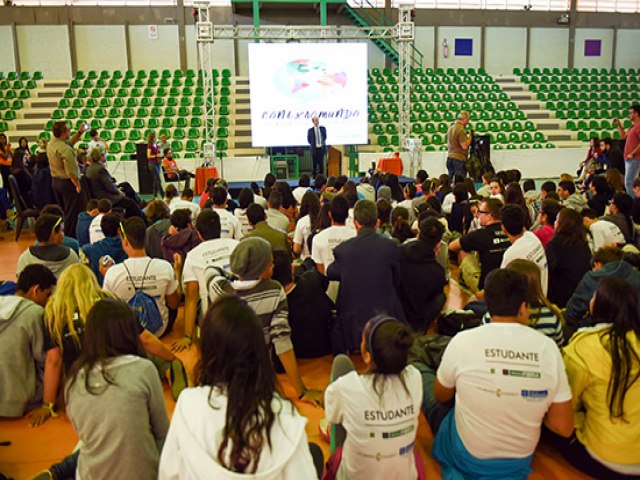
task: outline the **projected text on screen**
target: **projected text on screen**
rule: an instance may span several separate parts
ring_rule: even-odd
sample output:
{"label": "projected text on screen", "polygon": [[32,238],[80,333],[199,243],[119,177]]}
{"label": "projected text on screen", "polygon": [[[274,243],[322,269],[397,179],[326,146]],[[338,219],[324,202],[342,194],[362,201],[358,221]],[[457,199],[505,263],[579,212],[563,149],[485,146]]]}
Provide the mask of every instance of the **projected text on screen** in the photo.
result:
{"label": "projected text on screen", "polygon": [[368,143],[367,110],[367,45],[363,43],[297,43],[293,44],[249,44],[250,95],[252,141],[253,147],[294,146],[307,145],[307,131],[312,125],[311,119],[316,115],[327,130],[327,145],[364,144]]}

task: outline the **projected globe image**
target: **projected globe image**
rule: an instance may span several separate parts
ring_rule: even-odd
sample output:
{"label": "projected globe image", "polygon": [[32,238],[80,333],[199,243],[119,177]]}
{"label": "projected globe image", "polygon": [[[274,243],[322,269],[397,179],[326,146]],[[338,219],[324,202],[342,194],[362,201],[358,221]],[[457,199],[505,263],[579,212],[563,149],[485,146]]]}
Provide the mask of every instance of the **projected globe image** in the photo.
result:
{"label": "projected globe image", "polygon": [[346,87],[347,81],[347,74],[343,71],[331,71],[326,62],[317,60],[307,59],[297,59],[288,62],[276,70],[274,78],[277,88],[284,94],[291,98],[299,101],[320,100],[324,97],[335,94]]}

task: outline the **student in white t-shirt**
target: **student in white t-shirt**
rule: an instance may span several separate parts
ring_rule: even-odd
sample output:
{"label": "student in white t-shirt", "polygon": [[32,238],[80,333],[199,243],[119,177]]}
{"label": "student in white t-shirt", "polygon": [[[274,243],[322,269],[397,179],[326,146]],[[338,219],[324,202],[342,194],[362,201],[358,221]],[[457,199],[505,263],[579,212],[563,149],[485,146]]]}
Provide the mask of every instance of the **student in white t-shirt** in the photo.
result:
{"label": "student in white t-shirt", "polygon": [[219,186],[217,186],[212,188],[209,194],[209,197],[213,204],[213,209],[219,215],[221,229],[220,238],[230,238],[239,240],[243,237],[241,221],[238,218],[226,209],[228,198],[228,193],[226,189]]}
{"label": "student in white t-shirt", "polygon": [[144,247],[146,227],[142,219],[138,217],[132,217],[124,221],[121,233],[122,239],[122,247],[129,258],[118,264],[109,266],[104,274],[104,281],[103,288],[127,302],[134,296],[137,288],[142,288],[144,292],[155,299],[162,318],[162,327],[153,333],[159,337],[171,331],[169,308],[174,310],[178,308],[180,295],[178,291],[179,285],[173,268],[169,262],[161,259],[152,259],[145,254]]}
{"label": "student in white t-shirt", "polygon": [[537,265],[540,270],[541,276],[541,284],[544,295],[547,296],[548,286],[548,265],[545,251],[542,244],[536,235],[525,229],[525,222],[524,213],[520,206],[513,204],[507,204],[501,210],[502,230],[512,244],[504,253],[500,268],[506,268],[513,260],[522,259],[531,261]]}
{"label": "student in white t-shirt", "polygon": [[526,479],[543,424],[558,435],[569,437],[574,431],[572,397],[561,354],[554,341],[528,326],[529,310],[527,305],[528,282],[524,274],[508,269],[499,269],[490,273],[485,280],[485,299],[491,318],[490,323],[459,333],[448,344],[437,373],[433,391],[436,402],[449,402],[455,395],[455,408],[446,415],[435,434],[433,455],[441,463],[442,478]]}
{"label": "student in white t-shirt", "polygon": [[317,269],[324,274],[329,266],[334,261],[333,250],[343,242],[356,236],[356,230],[345,225],[348,215],[348,204],[346,199],[339,195],[331,199],[329,215],[331,219],[332,226],[325,229],[314,236],[312,243],[312,258],[316,264]]}
{"label": "student in white t-shirt", "polygon": [[332,455],[328,461],[326,478],[334,478],[338,480],[357,479],[378,480],[395,479],[412,480],[425,478],[424,466],[414,447],[423,395],[422,379],[417,369],[407,364],[408,351],[412,343],[411,331],[402,323],[392,317],[380,316],[372,319],[365,325],[362,336],[361,351],[367,370],[362,376],[358,373],[348,356],[339,355],[335,358],[332,370],[332,382],[325,391],[325,409],[328,422],[334,425],[332,439]]}
{"label": "student in white t-shirt", "polygon": [[206,272],[211,267],[217,267],[224,270],[229,270],[230,255],[240,241],[230,238],[221,238],[221,219],[218,213],[219,209],[213,210],[206,209],[199,214],[196,220],[196,231],[202,242],[187,254],[182,274],[182,279],[185,289],[184,321],[185,325],[183,338],[175,342],[172,346],[175,351],[180,351],[191,346],[195,333],[196,320],[198,316],[198,300],[200,300],[200,312],[206,312],[209,304],[207,279]]}
{"label": "student in white t-shirt", "polygon": [[201,210],[199,205],[193,202],[194,192],[189,188],[185,188],[182,193],[180,199],[176,198],[172,199],[169,205],[170,213],[180,209],[189,209],[192,213],[192,218],[196,218],[200,211]]}
{"label": "student in white t-shirt", "polygon": [[243,188],[240,193],[238,199],[239,208],[235,208],[234,215],[240,221],[242,233],[243,238],[245,236],[253,230],[253,226],[249,222],[246,212],[248,207],[254,202],[254,194],[252,190],[248,188]]}
{"label": "student in white t-shirt", "polygon": [[301,204],[304,196],[307,192],[311,192],[310,183],[310,179],[309,175],[305,173],[305,174],[300,175],[298,186],[292,192],[295,199],[298,204]]}
{"label": "student in white t-shirt", "polygon": [[626,242],[624,235],[618,226],[608,220],[599,219],[595,210],[588,208],[581,211],[583,223],[589,234],[588,236],[589,244],[592,254],[601,248],[607,246],[613,246],[624,245]]}
{"label": "student in white t-shirt", "polygon": [[310,250],[308,244],[308,239],[312,231],[313,225],[320,211],[320,202],[318,196],[313,192],[310,191],[304,194],[300,203],[300,208],[293,239],[293,252],[303,260],[310,256]]}
{"label": "student in white t-shirt", "polygon": [[409,213],[409,223],[412,224],[416,217],[413,207],[413,203],[417,193],[416,185],[413,183],[408,183],[405,187],[403,191],[405,200],[401,202],[396,206],[405,208]]}
{"label": "student in white t-shirt", "polygon": [[98,214],[93,219],[90,224],[89,231],[89,240],[92,244],[97,242],[105,238],[105,236],[102,230],[101,225],[102,218],[107,214],[112,212],[112,204],[110,200],[106,199],[100,199],[98,202]]}

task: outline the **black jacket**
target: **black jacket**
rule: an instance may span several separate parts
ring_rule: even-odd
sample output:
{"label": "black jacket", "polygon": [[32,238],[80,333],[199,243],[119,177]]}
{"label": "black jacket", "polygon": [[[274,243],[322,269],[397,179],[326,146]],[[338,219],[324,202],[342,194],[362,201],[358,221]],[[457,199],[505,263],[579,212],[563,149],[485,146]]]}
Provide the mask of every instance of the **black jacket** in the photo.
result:
{"label": "black jacket", "polygon": [[86,170],[85,175],[90,185],[90,187],[94,197],[98,199],[106,198],[113,202],[122,198],[121,193],[115,185],[113,180],[106,168],[98,163],[93,163]]}
{"label": "black jacket", "polygon": [[447,282],[444,270],[436,260],[434,250],[421,240],[406,241],[400,248],[400,264],[401,280],[399,294],[407,320],[416,332],[423,333],[437,316],[446,299],[443,289]]}
{"label": "black jacket", "polygon": [[363,329],[368,320],[379,314],[385,314],[405,322],[405,315],[397,292],[400,284],[400,250],[393,241],[376,233],[374,229],[362,228],[357,236],[342,243],[334,249],[335,260],[327,270],[327,277],[331,280],[340,280],[340,286],[336,305],[340,324],[343,331],[344,349],[351,350],[359,348]]}
{"label": "black jacket", "polygon": [[581,246],[573,245],[569,246],[561,245],[555,237],[546,245],[546,254],[549,268],[548,299],[560,308],[564,308],[576,289],[585,274],[591,270],[591,252],[589,247],[586,243]]}
{"label": "black jacket", "polygon": [[[315,127],[313,127],[308,130],[307,137],[308,144],[313,148],[316,149],[315,134]],[[326,153],[326,136],[327,138],[326,129],[324,126],[319,126],[320,133],[322,138],[322,148]]]}

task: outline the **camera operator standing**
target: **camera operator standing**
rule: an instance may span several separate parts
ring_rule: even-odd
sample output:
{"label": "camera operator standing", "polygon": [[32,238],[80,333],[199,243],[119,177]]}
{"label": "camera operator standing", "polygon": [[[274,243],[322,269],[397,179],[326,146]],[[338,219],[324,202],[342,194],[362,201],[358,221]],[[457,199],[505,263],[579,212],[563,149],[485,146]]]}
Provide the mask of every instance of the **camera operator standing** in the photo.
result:
{"label": "camera operator standing", "polygon": [[466,177],[465,161],[467,160],[468,150],[472,140],[472,133],[467,133],[465,129],[470,120],[470,114],[466,111],[460,111],[458,115],[457,120],[447,131],[447,139],[448,153],[446,165],[450,179],[453,179],[455,175]]}

